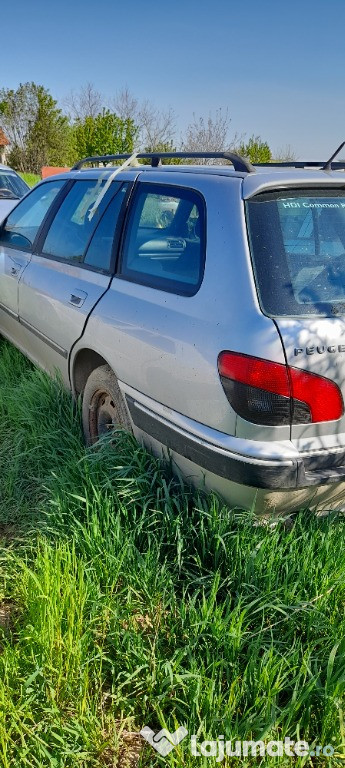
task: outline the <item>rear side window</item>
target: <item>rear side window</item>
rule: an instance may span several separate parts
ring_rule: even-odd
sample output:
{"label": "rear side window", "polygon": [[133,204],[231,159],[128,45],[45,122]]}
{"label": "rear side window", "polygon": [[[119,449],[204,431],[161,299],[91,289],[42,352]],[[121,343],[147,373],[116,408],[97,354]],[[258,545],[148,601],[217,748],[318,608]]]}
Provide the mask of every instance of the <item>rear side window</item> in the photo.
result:
{"label": "rear side window", "polygon": [[62,260],[79,262],[83,261],[85,251],[89,243],[95,229],[99,223],[110,200],[120,188],[121,182],[113,182],[95,209],[94,205],[101,193],[106,180],[97,181],[97,179],[77,181],[66,196],[61,205],[48,231],[42,250],[43,254]]}
{"label": "rear side window", "polygon": [[130,280],[156,288],[184,295],[194,295],[200,286],[204,267],[205,245],[205,221],[204,200],[196,191],[177,187],[146,183],[139,186],[133,203],[125,239],[121,269],[121,274]]}
{"label": "rear side window", "polygon": [[48,181],[34,188],[31,193],[27,195],[23,201],[19,203],[9,215],[4,226],[0,231],[0,242],[7,245],[21,249],[30,250],[36,237],[38,231],[51,205],[67,180],[57,180],[55,181]]}
{"label": "rear side window", "polygon": [[262,308],[267,314],[279,316],[285,315],[330,314],[345,313],[345,193],[341,190],[323,190],[299,190],[282,193],[261,194],[246,203],[250,245]]}
{"label": "rear side window", "polygon": [[124,184],[116,184],[117,191],[114,197],[109,204],[96,230],[93,235],[87,250],[84,260],[84,264],[97,269],[108,272],[111,267],[111,258],[113,249],[114,237],[116,234],[120,219],[120,215],[128,186],[125,182]]}

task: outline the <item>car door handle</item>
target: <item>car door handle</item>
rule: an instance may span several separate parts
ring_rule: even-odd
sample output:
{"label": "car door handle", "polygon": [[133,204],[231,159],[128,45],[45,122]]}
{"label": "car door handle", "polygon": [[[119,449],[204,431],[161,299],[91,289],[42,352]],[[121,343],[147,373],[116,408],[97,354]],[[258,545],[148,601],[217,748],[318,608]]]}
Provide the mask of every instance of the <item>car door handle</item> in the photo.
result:
{"label": "car door handle", "polygon": [[19,271],[19,268],[17,268],[13,266],[11,268],[11,275],[15,276],[18,275]]}
{"label": "car door handle", "polygon": [[71,293],[69,301],[69,303],[73,305],[74,306],[78,307],[82,306],[84,302],[87,297],[87,293],[82,291],[81,291],[77,294]]}

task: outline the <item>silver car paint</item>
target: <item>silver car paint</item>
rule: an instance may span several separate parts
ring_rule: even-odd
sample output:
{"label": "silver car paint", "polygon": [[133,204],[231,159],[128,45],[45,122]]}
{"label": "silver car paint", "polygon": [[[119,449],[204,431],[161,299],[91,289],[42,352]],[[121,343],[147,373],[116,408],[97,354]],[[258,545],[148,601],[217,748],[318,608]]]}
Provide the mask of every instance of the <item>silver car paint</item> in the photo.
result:
{"label": "silver car paint", "polygon": [[18,202],[18,199],[13,200],[3,198],[5,199],[0,199],[0,224],[7,216],[10,212],[15,206]]}
{"label": "silver car paint", "polygon": [[[339,345],[345,347],[345,319],[341,317],[328,318],[322,317],[299,317],[297,318],[278,318],[277,323],[283,339],[288,363],[293,366],[321,375],[336,382],[342,391],[343,397],[345,402],[345,351],[339,352]],[[317,424],[293,425],[292,430],[292,441],[303,450],[313,450],[323,447],[327,448],[345,445],[345,414],[341,419]]]}
{"label": "silver car paint", "polygon": [[0,244],[0,313],[1,331],[7,335],[12,340],[16,342],[18,331],[18,319],[19,315],[18,298],[18,283],[21,275],[30,259],[30,254],[14,248],[7,248]]}
{"label": "silver car paint", "polygon": [[[207,249],[204,279],[198,293],[192,297],[179,296],[114,277],[110,287],[91,315],[80,344],[95,348],[93,340],[97,339],[97,351],[109,362],[119,379],[152,398],[202,423],[207,419],[207,425],[234,435],[236,431],[236,414],[230,407],[222,388],[217,369],[217,358],[221,350],[245,351],[249,354],[263,354],[270,359],[284,362],[283,350],[277,330],[272,320],[262,315],[258,305],[251,273],[249,254],[247,260],[243,259],[245,230],[244,220],[231,217],[231,211],[240,206],[241,182],[237,177],[231,180],[221,177],[210,180],[206,174],[198,179],[197,189],[207,198]],[[170,174],[159,171],[144,175],[142,183],[155,181],[171,183]],[[288,426],[277,429],[277,439],[287,439],[291,436]],[[185,175],[174,172],[175,185],[186,184]],[[72,364],[80,346],[78,342],[73,353]],[[249,307],[245,314],[243,306]]]}
{"label": "silver car paint", "polygon": [[[45,360],[47,346],[51,347],[48,369],[59,368],[65,382],[68,383],[68,358],[74,342],[82,335],[87,318],[95,304],[106,290],[110,281],[110,277],[76,265],[67,264],[54,259],[33,255],[19,282],[20,321],[30,330],[30,343],[27,350],[30,356]],[[81,298],[78,306],[73,303],[74,298]]]}
{"label": "silver car paint", "polygon": [[[22,270],[13,284],[7,283],[14,305],[19,292],[19,315],[25,326],[1,309],[1,279],[0,284],[0,329],[30,357],[50,371],[57,367],[74,388],[76,370],[80,353],[89,350],[101,355],[117,375],[123,392],[131,395],[141,408],[145,408],[158,419],[174,425],[181,433],[212,446],[217,450],[268,466],[291,463],[305,451],[323,452],[331,447],[345,446],[344,424],[310,425],[295,428],[292,435],[289,426],[265,427],[251,424],[238,417],[228,403],[217,373],[217,356],[222,349],[229,349],[284,363],[284,351],[275,320],[261,314],[252,271],[242,199],[270,187],[343,185],[344,174],[313,171],[263,171],[245,176],[223,167],[162,167],[154,170],[148,167],[123,172],[120,178],[133,180],[139,175],[142,183],[155,181],[194,188],[205,196],[207,208],[207,249],[204,279],[198,293],[192,297],[179,296],[114,277],[108,289],[109,278],[83,268],[36,256],[30,257],[1,246],[0,259],[18,260]],[[288,511],[305,503],[335,504],[344,492],[344,483],[285,492],[256,490],[219,477],[177,454],[172,458],[191,481],[217,490],[232,503],[265,511],[274,507]],[[291,349],[313,331],[305,320],[278,320],[286,349]],[[322,337],[329,344],[342,337],[342,322],[337,318],[318,327]],[[134,427],[134,432],[155,450],[165,450],[163,445]],[[69,305],[70,293],[86,292],[85,303],[79,308]],[[97,177],[99,170],[72,172],[67,178]],[[9,279],[8,264],[1,273]]]}

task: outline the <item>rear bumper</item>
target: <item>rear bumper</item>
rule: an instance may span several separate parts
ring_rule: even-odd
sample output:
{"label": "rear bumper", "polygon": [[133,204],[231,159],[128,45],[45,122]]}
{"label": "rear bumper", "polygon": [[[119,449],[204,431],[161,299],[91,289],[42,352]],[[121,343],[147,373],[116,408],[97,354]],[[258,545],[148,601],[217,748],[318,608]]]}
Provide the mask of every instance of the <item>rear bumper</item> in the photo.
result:
{"label": "rear bumper", "polygon": [[[137,401],[126,392],[126,400],[131,417],[136,427],[172,451],[184,457],[206,471],[237,484],[264,490],[293,490],[343,482],[345,478],[345,450],[326,451],[310,454],[299,454],[296,450],[292,456],[286,451],[279,457],[265,458],[263,452],[260,456],[244,455],[228,449],[207,439],[209,430],[204,427],[205,437],[191,432],[165,418]],[[257,442],[256,446],[259,454],[262,444]]]}

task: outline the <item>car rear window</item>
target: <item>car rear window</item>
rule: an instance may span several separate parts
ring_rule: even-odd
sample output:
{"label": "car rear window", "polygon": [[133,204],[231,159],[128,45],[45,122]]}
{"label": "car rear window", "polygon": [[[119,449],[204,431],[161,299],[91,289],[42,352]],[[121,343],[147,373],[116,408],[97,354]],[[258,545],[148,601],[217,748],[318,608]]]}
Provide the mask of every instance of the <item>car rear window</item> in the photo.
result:
{"label": "car rear window", "polygon": [[315,314],[332,315],[345,313],[345,191],[340,189],[314,190],[309,189],[260,194],[245,203],[251,253],[260,301],[264,312],[274,316]]}

